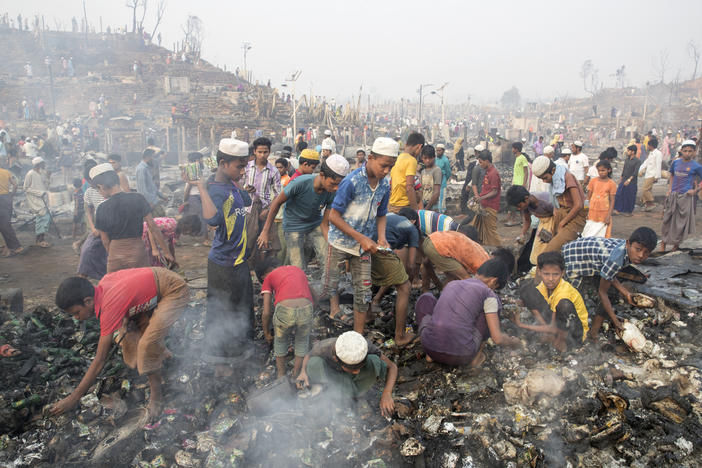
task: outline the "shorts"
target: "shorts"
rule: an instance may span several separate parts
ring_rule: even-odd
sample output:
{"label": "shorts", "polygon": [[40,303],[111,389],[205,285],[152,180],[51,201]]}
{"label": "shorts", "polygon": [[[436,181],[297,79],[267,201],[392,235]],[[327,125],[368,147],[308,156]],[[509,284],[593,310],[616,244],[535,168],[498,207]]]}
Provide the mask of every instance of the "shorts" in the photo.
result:
{"label": "shorts", "polygon": [[360,256],[355,255],[341,250],[329,245],[327,252],[322,283],[322,295],[337,295],[340,276],[338,265],[341,261],[349,260],[351,271],[354,294],[353,305],[354,303],[354,310],[361,312],[367,310],[372,298],[371,289],[371,255],[368,253],[364,253]]}
{"label": "shorts", "polygon": [[288,347],[293,331],[295,336],[294,343],[294,351],[296,357],[304,357],[309,350],[309,339],[312,325],[313,315],[313,306],[310,302],[308,305],[296,307],[290,307],[279,304],[275,305],[275,311],[273,316],[274,336],[274,350],[275,356],[280,357],[288,355]]}
{"label": "shorts", "polygon": [[378,252],[371,255],[371,276],[372,284],[376,286],[389,286],[400,285],[406,282],[409,278],[402,261],[394,252]]}
{"label": "shorts", "polygon": [[422,248],[423,253],[433,265],[437,269],[443,272],[459,271],[464,266],[459,262],[452,258],[443,256],[439,254],[430,238],[426,237],[423,243]]}

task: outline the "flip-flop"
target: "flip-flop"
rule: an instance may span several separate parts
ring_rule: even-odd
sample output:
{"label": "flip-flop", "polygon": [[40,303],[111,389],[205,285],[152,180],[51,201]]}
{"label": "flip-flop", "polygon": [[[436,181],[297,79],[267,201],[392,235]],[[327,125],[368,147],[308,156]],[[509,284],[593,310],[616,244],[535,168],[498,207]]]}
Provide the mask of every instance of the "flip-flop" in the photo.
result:
{"label": "flip-flop", "polygon": [[8,344],[3,344],[5,345],[0,346],[0,356],[5,357],[13,357],[17,356],[22,353]]}

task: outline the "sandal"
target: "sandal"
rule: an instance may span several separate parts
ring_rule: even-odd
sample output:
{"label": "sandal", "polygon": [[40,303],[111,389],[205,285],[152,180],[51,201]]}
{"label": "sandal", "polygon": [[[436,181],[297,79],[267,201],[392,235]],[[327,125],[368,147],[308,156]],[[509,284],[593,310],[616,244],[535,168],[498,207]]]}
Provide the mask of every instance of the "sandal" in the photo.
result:
{"label": "sandal", "polygon": [[5,357],[13,357],[17,356],[22,353],[8,344],[3,344],[5,345],[0,346],[0,356]]}
{"label": "sandal", "polygon": [[42,248],[47,248],[51,246],[51,244],[46,241],[40,241],[42,242],[37,242],[36,245]]}

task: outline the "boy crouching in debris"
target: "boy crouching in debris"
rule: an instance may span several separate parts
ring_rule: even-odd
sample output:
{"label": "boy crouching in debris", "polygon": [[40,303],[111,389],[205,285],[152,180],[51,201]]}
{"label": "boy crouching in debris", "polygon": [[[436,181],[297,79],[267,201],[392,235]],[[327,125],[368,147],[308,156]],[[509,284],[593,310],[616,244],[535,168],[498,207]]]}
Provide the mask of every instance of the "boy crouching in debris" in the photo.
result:
{"label": "boy crouching in debris", "polygon": [[56,305],[77,320],[88,320],[94,313],[100,323],[100,336],[95,357],[82,380],[71,394],[53,405],[50,413],[58,415],[74,407],[91,386],[104,366],[112,344],[112,334],[119,330],[118,344],[122,346],[122,353],[125,364],[138,370],[140,374],[147,375],[150,387],[150,396],[147,411],[152,422],[158,419],[162,408],[161,370],[162,361],[171,355],[164,344],[164,339],[170,328],[181,315],[189,301],[189,290],[184,280],[178,274],[163,268],[137,268],[122,270],[105,275],[95,288],[87,279],[79,277],[66,278],[59,286],[56,296]]}
{"label": "boy crouching in debris", "polygon": [[[274,257],[267,257],[256,268],[256,274],[261,285],[261,292],[263,300],[262,324],[265,337],[269,343],[273,340],[274,352],[276,358],[277,378],[285,377],[285,364],[290,338],[293,331],[295,335],[294,348],[295,357],[293,375],[297,376],[301,368],[303,359],[309,350],[309,339],[313,318],[313,307],[314,299],[304,271],[296,266],[280,266],[280,262]],[[274,338],[270,330],[272,296],[275,296],[275,311],[273,315]]]}
{"label": "boy crouching in debris", "polygon": [[394,402],[392,396],[398,373],[397,366],[384,355],[380,351],[376,346],[368,341],[360,334],[354,331],[348,331],[336,338],[330,338],[317,343],[305,357],[302,366],[301,372],[297,379],[297,384],[300,389],[313,384],[329,385],[346,397],[351,398],[356,398],[370,389],[378,379],[385,379],[385,384],[380,401],[381,414],[386,418],[394,412]]}
{"label": "boy crouching in debris", "polygon": [[542,281],[535,286],[532,280],[525,280],[520,287],[520,297],[528,309],[532,312],[539,324],[533,325],[521,323],[518,313],[513,316],[514,323],[521,328],[542,333],[549,335],[551,344],[558,350],[562,352],[571,347],[576,347],[585,341],[588,328],[588,313],[581,295],[572,285],[563,279],[565,272],[565,260],[560,252],[546,252],[539,255],[537,259],[538,275]]}
{"label": "boy crouching in debris", "polygon": [[647,227],[638,227],[631,235],[628,240],[620,239],[595,237],[581,238],[563,245],[562,252],[566,267],[566,277],[574,287],[579,288],[584,277],[599,277],[598,292],[600,304],[588,335],[593,341],[597,336],[605,318],[609,318],[617,330],[621,329],[622,325],[615,313],[608,295],[609,287],[614,286],[630,305],[635,305],[632,298],[632,293],[617,280],[616,276],[622,269],[630,264],[639,264],[645,261],[656,247],[657,241],[657,236],[653,230]]}

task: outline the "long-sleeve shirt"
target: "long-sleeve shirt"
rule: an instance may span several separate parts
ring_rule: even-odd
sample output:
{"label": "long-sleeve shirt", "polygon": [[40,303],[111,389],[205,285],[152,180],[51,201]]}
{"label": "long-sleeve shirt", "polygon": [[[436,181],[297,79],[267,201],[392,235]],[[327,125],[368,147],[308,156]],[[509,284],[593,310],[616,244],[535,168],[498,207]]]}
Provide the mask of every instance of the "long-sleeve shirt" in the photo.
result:
{"label": "long-sleeve shirt", "polygon": [[651,178],[660,179],[661,175],[661,168],[663,156],[660,150],[654,149],[648,156],[639,169],[639,173],[644,173],[644,178],[648,179]]}
{"label": "long-sleeve shirt", "polygon": [[147,201],[152,207],[158,203],[160,192],[154,183],[152,173],[147,163],[142,161],[136,166],[137,192],[143,195]]}
{"label": "long-sleeve shirt", "polygon": [[48,173],[44,171],[39,171],[32,169],[26,174],[23,187],[25,192],[28,206],[31,211],[38,214],[42,214],[46,209],[46,205],[44,201],[44,196],[48,193],[49,181]]}
{"label": "long-sleeve shirt", "polygon": [[264,210],[269,206],[273,199],[277,197],[281,192],[280,173],[272,164],[268,162],[265,168],[261,170],[256,166],[255,161],[250,161],[247,165],[245,175],[246,184],[254,187],[257,195],[260,199]]}

